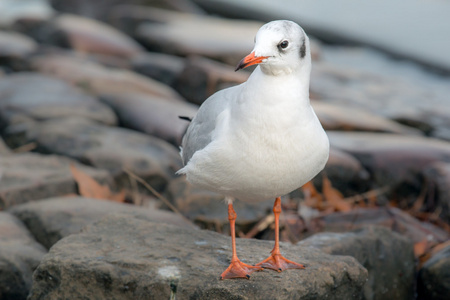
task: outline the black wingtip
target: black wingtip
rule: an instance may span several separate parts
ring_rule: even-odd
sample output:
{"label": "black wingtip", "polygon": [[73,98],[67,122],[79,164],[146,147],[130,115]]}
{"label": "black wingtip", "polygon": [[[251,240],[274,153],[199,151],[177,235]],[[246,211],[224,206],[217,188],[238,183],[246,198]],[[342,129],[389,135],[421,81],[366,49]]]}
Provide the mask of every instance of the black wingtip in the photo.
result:
{"label": "black wingtip", "polygon": [[192,120],[192,118],[185,116],[179,116],[178,115],[179,119],[185,120],[191,122]]}

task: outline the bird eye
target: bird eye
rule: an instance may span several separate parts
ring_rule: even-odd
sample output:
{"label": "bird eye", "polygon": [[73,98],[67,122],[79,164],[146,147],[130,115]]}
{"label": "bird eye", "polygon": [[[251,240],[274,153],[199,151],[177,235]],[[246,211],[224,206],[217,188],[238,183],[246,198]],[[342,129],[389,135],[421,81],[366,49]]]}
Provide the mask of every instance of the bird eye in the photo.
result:
{"label": "bird eye", "polygon": [[278,45],[283,49],[286,49],[288,47],[289,43],[287,40],[285,40],[283,41]]}

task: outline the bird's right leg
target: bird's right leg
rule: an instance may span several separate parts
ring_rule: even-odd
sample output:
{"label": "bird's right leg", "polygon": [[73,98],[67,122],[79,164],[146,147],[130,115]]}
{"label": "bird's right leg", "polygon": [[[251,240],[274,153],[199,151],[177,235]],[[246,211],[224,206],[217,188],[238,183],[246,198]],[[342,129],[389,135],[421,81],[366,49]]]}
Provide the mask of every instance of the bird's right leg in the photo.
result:
{"label": "bird's right leg", "polygon": [[229,266],[221,275],[221,279],[241,278],[245,278],[249,279],[252,272],[263,270],[263,268],[246,264],[240,261],[237,255],[236,249],[235,226],[236,214],[233,208],[232,202],[230,199],[228,202],[228,217],[230,224],[230,229],[232,241],[232,257],[231,262]]}

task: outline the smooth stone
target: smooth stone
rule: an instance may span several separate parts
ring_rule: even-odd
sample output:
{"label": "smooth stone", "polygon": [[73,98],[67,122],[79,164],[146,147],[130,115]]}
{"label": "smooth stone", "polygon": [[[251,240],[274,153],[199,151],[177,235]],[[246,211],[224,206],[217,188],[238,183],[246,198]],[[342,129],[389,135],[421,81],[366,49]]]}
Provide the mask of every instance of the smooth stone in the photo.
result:
{"label": "smooth stone", "polygon": [[[125,1],[109,0],[105,0],[93,2],[89,0],[51,0],[53,7],[58,11],[76,14],[96,19],[105,19],[110,9]],[[146,0],[128,0],[127,3],[137,4],[168,9],[183,12],[195,14],[205,14],[205,12],[191,1],[181,0],[154,0],[150,1]]]}
{"label": "smooth stone", "polygon": [[175,225],[188,228],[194,226],[178,215],[172,212],[157,210],[104,200],[74,196],[72,197],[60,197],[45,199],[12,207],[8,212],[13,214],[23,222],[37,241],[48,249],[61,239],[71,234],[79,233],[84,227],[97,221],[108,215],[115,213],[125,213],[129,214],[130,218],[139,218],[154,222]]}
{"label": "smooth stone", "polygon": [[429,189],[428,194],[435,196],[429,201],[425,201],[423,209],[426,211],[432,211],[430,212],[440,211],[439,216],[445,221],[449,224],[450,222],[450,163],[446,162],[437,162],[432,164],[424,170],[425,181],[427,184],[427,188]]}
{"label": "smooth stone", "polygon": [[440,243],[450,239],[450,233],[430,223],[420,221],[413,217],[409,214],[397,208],[362,208],[354,209],[349,212],[339,212],[317,217],[311,221],[311,228],[315,228],[314,232],[321,232],[325,231],[334,232],[344,232],[361,228],[369,225],[373,225],[386,227],[410,239],[413,243],[417,243],[425,241],[432,243]]}
{"label": "smooth stone", "polygon": [[411,136],[383,133],[372,133],[328,131],[327,133],[332,147],[336,148],[349,153],[358,159],[367,170],[370,170],[371,175],[376,184],[380,187],[387,186],[395,187],[400,184],[404,184],[420,188],[420,183],[417,176],[422,173],[424,169],[432,163],[439,161],[450,161],[450,143],[436,139],[419,136]]}
{"label": "smooth stone", "polygon": [[183,116],[193,118],[196,114],[198,106],[182,101],[170,101],[170,99],[136,93],[109,95],[102,98],[104,102],[112,107],[117,113],[119,119],[122,126],[136,130],[162,139],[178,147],[190,121],[180,119],[179,116]]}
{"label": "smooth stone", "polygon": [[32,275],[44,255],[47,251],[43,246],[36,242],[19,219],[8,213],[0,211],[0,299],[10,299],[25,300],[32,285]]}
{"label": "smooth stone", "polygon": [[77,187],[70,169],[72,163],[76,168],[89,175],[101,183],[111,183],[111,178],[106,171],[94,169],[80,164],[75,161],[68,158],[54,155],[43,155],[35,153],[21,153],[23,154],[0,155],[0,170],[2,170],[2,176],[0,182],[0,209],[6,209],[13,206],[37,200],[56,196],[60,196],[77,193]]}
{"label": "smooth stone", "polygon": [[[360,299],[361,290],[367,279],[367,271],[352,257],[327,255],[317,249],[281,243],[282,252],[288,257],[306,264],[306,270],[288,270],[280,274],[269,270],[252,274],[251,280],[220,280],[219,276],[230,263],[231,249],[230,238],[207,230],[195,230],[151,222],[119,215],[107,217],[85,229],[82,233],[69,236],[61,240],[51,248],[49,254],[44,257],[34,275],[33,285],[29,300],[48,298],[74,298],[83,297],[93,299],[166,299],[175,297],[179,299],[281,299],[291,298],[312,299]],[[273,242],[248,239],[237,239],[237,251],[243,261],[249,263],[255,263],[267,257],[273,246]]]}
{"label": "smooth stone", "polygon": [[354,231],[342,233],[320,233],[302,241],[298,244],[305,246],[313,246],[328,254],[335,255],[348,255],[357,259],[368,271],[369,277],[364,287],[364,299],[414,299],[415,269],[415,260],[412,242],[407,238],[386,228],[371,226],[359,229]]}
{"label": "smooth stone", "polygon": [[364,109],[351,107],[347,106],[343,106],[324,101],[310,101],[321,123],[325,130],[357,131],[377,132],[394,133],[401,134],[422,135],[422,132],[414,128],[403,125],[381,116],[379,116]]}
{"label": "smooth stone", "polygon": [[3,59],[7,58],[10,59],[18,58],[23,59],[25,58],[36,50],[38,46],[36,42],[30,38],[25,35],[20,34],[15,32],[0,31],[0,57]]}
{"label": "smooth stone", "polygon": [[106,170],[116,179],[116,183],[121,187],[129,185],[129,177],[123,169],[127,169],[140,177],[157,190],[161,191],[175,175],[176,171],[181,168],[181,159],[176,148],[163,140],[148,135],[124,128],[106,126],[83,119],[69,119],[62,120],[55,120],[38,123],[22,132],[16,132],[17,137],[23,145],[34,141],[37,145],[36,151],[64,155],[78,160],[89,165]]}
{"label": "smooth stone", "polygon": [[155,80],[136,73],[129,70],[108,68],[102,65],[78,56],[57,54],[47,54],[49,55],[36,56],[32,61],[32,65],[34,69],[42,73],[59,78],[67,82],[80,87],[98,96],[111,95],[119,93],[140,93],[172,99],[182,99],[177,92],[168,86]]}
{"label": "smooth stone", "polygon": [[447,103],[449,93],[439,89],[435,89],[400,78],[392,77],[344,67],[326,62],[315,62],[312,69],[310,90],[314,98],[324,100],[343,107],[359,108],[418,129],[430,135],[442,138],[449,137],[450,119],[450,107]]}
{"label": "smooth stone", "polygon": [[195,15],[136,5],[123,5],[115,8],[112,13],[117,21],[112,22],[124,27],[130,23],[134,23],[130,35],[134,36],[150,50],[163,53],[183,56],[198,55],[215,59],[235,66],[242,58],[250,53],[253,47],[254,36],[263,23],[253,21],[241,20],[230,20],[216,17]]}
{"label": "smooth stone", "polygon": [[328,254],[335,255],[348,255],[357,259],[368,271],[369,277],[364,287],[364,299],[414,299],[415,266],[413,246],[412,242],[407,238],[388,229],[381,227],[375,227],[371,226],[350,232],[342,233],[320,233],[300,242],[300,245],[307,246],[313,246]]}
{"label": "smooth stone", "polygon": [[370,174],[355,157],[348,153],[337,149],[331,146],[329,157],[324,169],[313,179],[315,186],[320,189],[322,185],[323,176],[326,176],[331,182],[334,187],[346,196],[358,194],[366,191],[370,186]]}
{"label": "smooth stone", "polygon": [[172,85],[184,98],[193,103],[200,105],[210,96],[219,90],[245,82],[248,78],[250,73],[245,71],[241,72],[235,72],[234,68],[228,65],[211,60],[203,57],[195,56],[187,59],[184,69]]}
{"label": "smooth stone", "polygon": [[420,270],[418,276],[418,295],[417,299],[422,300],[446,300],[450,294],[450,246],[448,246],[443,249],[431,257],[423,266]]}
{"label": "smooth stone", "polygon": [[0,2],[0,27],[8,27],[15,23],[16,21],[24,19],[43,20],[47,20],[54,15],[54,11],[49,4],[48,0],[4,0]]}
{"label": "smooth stone", "polygon": [[[222,232],[229,232],[229,224],[227,212],[227,206],[224,200],[224,196],[213,192],[197,188],[188,183],[184,176],[172,180],[169,185],[166,192],[174,205],[185,216],[205,228],[213,228],[217,231]],[[233,205],[237,215],[236,224],[237,228],[247,228],[251,225],[254,224],[271,212],[275,199],[265,201],[258,203],[246,203],[237,199]]]}
{"label": "smooth stone", "polygon": [[117,120],[113,110],[93,97],[59,79],[54,78],[37,73],[16,73],[11,75],[3,77],[0,81],[0,122],[2,126],[25,123],[32,123],[36,121],[46,120],[55,118],[80,117],[111,125],[115,125]]}
{"label": "smooth stone", "polygon": [[69,48],[81,53],[90,53],[99,54],[129,58],[144,52],[144,49],[135,41],[123,33],[109,25],[96,20],[70,14],[60,14],[45,25],[45,30],[40,30],[39,41],[48,44],[52,44],[60,47]]}
{"label": "smooth stone", "polygon": [[130,63],[133,70],[138,73],[144,75],[153,79],[161,82],[170,86],[174,83],[175,79],[180,75],[184,68],[185,64],[185,59],[181,57],[166,54],[162,53],[151,52],[147,52],[136,56],[132,58]]}

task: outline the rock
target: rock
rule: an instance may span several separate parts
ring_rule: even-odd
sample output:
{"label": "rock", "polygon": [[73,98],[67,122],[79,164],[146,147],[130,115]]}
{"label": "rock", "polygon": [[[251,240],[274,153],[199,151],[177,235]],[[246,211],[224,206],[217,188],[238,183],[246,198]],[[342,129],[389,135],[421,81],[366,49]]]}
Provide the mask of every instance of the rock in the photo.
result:
{"label": "rock", "polygon": [[329,131],[328,136],[332,147],[336,148],[349,153],[356,157],[369,172],[378,187],[389,186],[398,190],[400,194],[408,196],[418,194],[422,186],[420,175],[431,163],[438,161],[450,161],[450,143],[430,138],[418,136],[408,136],[392,134],[374,133],[362,133]]}
{"label": "rock", "polygon": [[383,117],[378,116],[363,109],[346,106],[343,106],[323,101],[312,101],[311,103],[321,123],[325,130],[357,131],[383,132],[392,133],[404,134],[421,135],[422,133],[418,130],[395,122]]}
{"label": "rock", "polygon": [[128,70],[116,69],[108,68],[94,62],[75,56],[57,54],[51,55],[36,56],[32,61],[33,67],[38,71],[45,74],[57,77],[74,85],[78,85],[94,94],[101,96],[108,95],[114,95],[120,93],[140,93],[172,99],[181,99],[181,97],[171,88],[161,83]]}
{"label": "rock", "polygon": [[24,300],[26,299],[32,284],[32,275],[46,251],[40,244],[35,241],[31,235],[20,221],[12,215],[0,211],[0,299],[13,299]]}
{"label": "rock", "polygon": [[[153,187],[160,191],[165,187],[170,179],[174,177],[175,172],[181,167],[181,159],[175,147],[160,139],[127,129],[105,126],[82,119],[66,119],[41,122],[23,132],[22,144],[33,142],[37,144],[36,151],[41,152],[59,154],[71,157],[89,165],[109,171],[120,187],[128,186],[130,177],[124,172],[124,168],[138,175]],[[19,140],[19,137],[10,137]]]}
{"label": "rock", "polygon": [[409,239],[382,227],[367,227],[355,231],[343,233],[320,233],[300,242],[300,245],[307,246],[313,246],[328,254],[335,255],[348,255],[357,259],[368,271],[369,277],[367,282],[364,287],[364,299],[414,299],[415,266],[413,244]]}
{"label": "rock", "polygon": [[419,272],[418,279],[418,299],[423,300],[443,300],[447,299],[450,292],[450,246],[447,246],[436,254],[424,264]]}
{"label": "rock", "polygon": [[315,228],[315,232],[323,231],[336,232],[344,232],[361,228],[369,225],[373,225],[386,227],[408,238],[415,243],[426,241],[430,243],[440,243],[450,239],[450,234],[444,230],[429,223],[419,221],[407,213],[397,208],[364,208],[354,209],[349,212],[339,212],[317,217],[311,221],[310,227]]}
{"label": "rock", "polygon": [[37,44],[30,38],[24,35],[14,32],[0,31],[0,62],[2,66],[7,66],[13,70],[20,71],[26,69],[28,66],[27,57],[37,49]]}
{"label": "rock", "polygon": [[447,104],[448,91],[441,89],[435,89],[410,81],[406,81],[401,78],[394,78],[349,68],[344,68],[328,63],[316,62],[312,70],[310,91],[315,97],[344,107],[359,108],[413,127],[433,136],[450,139],[449,129],[450,123],[448,116],[450,112],[450,108]]}
{"label": "rock", "polygon": [[175,79],[180,75],[184,68],[185,64],[185,59],[177,56],[160,53],[152,52],[148,52],[136,56],[131,59],[131,68],[136,72],[151,78],[159,81],[170,86],[174,83]]}
{"label": "rock", "polygon": [[6,146],[6,145],[1,137],[0,138],[0,156],[2,156],[7,154],[11,154],[11,148],[10,150],[8,146]]}
{"label": "rock", "polygon": [[9,211],[23,222],[34,236],[36,240],[48,249],[52,247],[57,241],[71,234],[79,233],[82,228],[97,221],[110,214],[117,213],[128,213],[130,218],[142,218],[154,222],[167,224],[171,224],[187,228],[194,226],[178,215],[167,211],[155,210],[138,206],[113,202],[106,200],[93,199],[73,196],[75,197],[60,197],[42,200],[13,207]]}
{"label": "rock", "polygon": [[441,218],[448,223],[450,223],[450,163],[438,162],[433,163],[424,170],[425,181],[427,184],[429,190],[428,194],[435,197],[427,197],[423,209],[426,211],[440,211],[439,216]]}
{"label": "rock", "polygon": [[[220,232],[228,232],[228,218],[226,205],[224,202],[224,196],[213,192],[197,188],[189,184],[183,176],[171,181],[167,189],[168,197],[177,208],[183,215],[199,224],[205,228],[214,228]],[[244,229],[257,222],[267,215],[268,212],[271,212],[273,205],[275,199],[257,203],[247,203],[239,200],[235,201],[233,205],[237,215],[236,224],[237,228]]]}
{"label": "rock", "polygon": [[190,118],[195,117],[198,107],[184,101],[170,101],[169,99],[135,93],[121,94],[105,96],[102,100],[113,108],[117,112],[121,125],[126,127],[152,135],[160,138],[171,143],[177,147],[181,144],[181,139],[185,132],[189,122],[185,120],[181,120],[178,116],[186,116]]}
{"label": "rock", "polygon": [[187,61],[183,71],[172,85],[184,98],[193,103],[200,105],[210,96],[219,90],[228,87],[240,84],[246,81],[249,76],[249,72],[235,72],[233,67],[201,57],[190,57]]}
{"label": "rock", "polygon": [[0,82],[0,128],[9,125],[28,123],[56,118],[75,117],[80,117],[111,125],[117,124],[117,120],[114,111],[94,98],[84,93],[80,90],[60,80],[39,74],[35,73],[17,73],[12,75],[4,77]]}
{"label": "rock", "polygon": [[[358,299],[367,277],[367,271],[352,257],[326,255],[313,248],[281,244],[282,250],[286,256],[306,264],[306,270],[290,270],[279,274],[268,270],[252,274],[251,281],[241,280],[220,280],[219,276],[229,263],[231,253],[229,237],[208,231],[188,229],[115,215],[107,217],[78,234],[69,236],[56,243],[44,258],[34,274],[33,286],[29,300],[39,299],[74,298],[83,297],[93,299],[166,299],[173,296],[179,299],[281,299],[291,298],[314,299]],[[254,263],[267,257],[274,242],[238,239],[238,252],[244,262]]]}
{"label": "rock", "polygon": [[[51,0],[52,6],[58,11],[77,14],[96,19],[104,19],[106,14],[110,9],[118,4],[125,2],[121,0],[104,0],[100,2],[93,2],[89,0]],[[148,6],[153,6],[172,10],[195,14],[205,14],[205,12],[191,1],[181,0],[154,0],[150,1],[146,0],[129,0],[125,3],[134,4],[140,4]]]}
{"label": "rock", "polygon": [[42,25],[43,29],[39,30],[36,39],[45,44],[50,44],[61,47],[67,47],[81,53],[90,53],[108,55],[126,58],[132,57],[143,52],[143,48],[136,42],[124,34],[112,27],[104,23],[91,19],[69,14],[62,14]]}
{"label": "rock", "polygon": [[54,11],[49,5],[47,0],[11,0],[9,1],[0,1],[0,26],[4,27],[11,26],[15,22],[22,19],[45,20],[49,19],[53,15]]}
{"label": "rock", "polygon": [[98,170],[79,164],[72,160],[67,158],[54,155],[42,155],[35,153],[21,153],[23,154],[4,155],[0,155],[0,170],[1,174],[0,187],[0,210],[6,209],[13,206],[35,200],[57,196],[61,196],[69,194],[74,194],[78,191],[70,169],[70,165],[74,164],[76,168],[88,174],[98,181],[104,183],[109,183],[111,179],[106,171]]}
{"label": "rock", "polygon": [[329,178],[333,186],[344,195],[352,195],[364,192],[370,187],[370,176],[368,172],[356,158],[349,154],[332,147],[330,150],[329,158],[323,171],[320,173],[313,179],[314,185],[320,189],[322,185],[323,174],[324,175]]}
{"label": "rock", "polygon": [[[230,64],[234,66],[253,49],[253,42],[255,34],[263,23],[253,21],[233,20],[228,20],[216,17],[195,15],[142,6],[122,5],[113,9],[111,13],[114,17],[113,24],[135,37],[145,45],[149,50],[164,53],[184,56],[193,55],[204,56]],[[130,23],[135,25],[130,29]]]}

